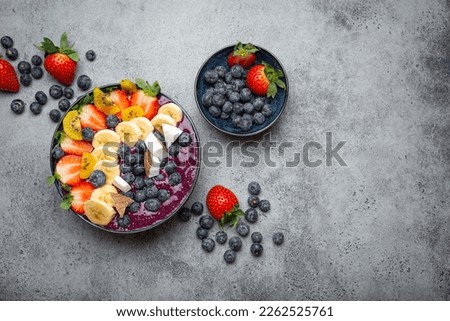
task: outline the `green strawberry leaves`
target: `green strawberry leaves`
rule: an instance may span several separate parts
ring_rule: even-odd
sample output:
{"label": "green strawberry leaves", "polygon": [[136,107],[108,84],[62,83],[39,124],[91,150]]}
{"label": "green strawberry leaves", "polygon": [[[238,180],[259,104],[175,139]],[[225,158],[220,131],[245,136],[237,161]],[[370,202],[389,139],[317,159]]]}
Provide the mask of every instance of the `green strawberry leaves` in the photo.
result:
{"label": "green strawberry leaves", "polygon": [[236,204],[231,211],[225,213],[219,223],[220,227],[223,228],[225,224],[229,223],[230,227],[235,227],[238,223],[240,217],[244,216],[244,212],[239,208],[239,204]]}
{"label": "green strawberry leaves", "polygon": [[79,61],[79,57],[77,53],[73,48],[73,44],[71,45],[68,43],[67,34],[68,33],[64,32],[61,37],[60,43],[60,47],[57,47],[53,42],[53,41],[46,37],[45,36],[43,40],[39,46],[35,45],[36,48],[49,54],[57,53],[61,53],[65,54],[71,59],[76,62]]}
{"label": "green strawberry leaves", "polygon": [[284,73],[279,69],[275,71],[275,68],[269,64],[265,62],[261,62],[264,66],[264,72],[266,76],[270,83],[268,87],[267,93],[267,97],[269,97],[274,98],[277,93],[278,89],[277,87],[284,89],[286,89],[286,84],[280,79],[278,78],[284,77]]}
{"label": "green strawberry leaves", "polygon": [[160,93],[161,89],[159,83],[156,81],[151,85],[146,81],[145,80],[140,78],[136,78],[135,81],[136,85],[141,89],[142,89],[146,96],[155,97]]}
{"label": "green strawberry leaves", "polygon": [[234,46],[233,56],[238,56],[245,57],[252,53],[255,53],[260,50],[252,44],[251,43],[245,44],[241,44],[243,43],[239,42]]}

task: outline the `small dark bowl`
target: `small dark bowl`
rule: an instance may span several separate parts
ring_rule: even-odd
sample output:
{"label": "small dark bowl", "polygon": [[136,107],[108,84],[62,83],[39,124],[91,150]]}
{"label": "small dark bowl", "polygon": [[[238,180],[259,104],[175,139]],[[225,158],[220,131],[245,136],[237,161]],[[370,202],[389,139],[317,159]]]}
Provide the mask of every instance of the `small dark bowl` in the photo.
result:
{"label": "small dark bowl", "polygon": [[227,134],[238,136],[252,136],[263,132],[272,126],[282,114],[287,103],[288,98],[289,84],[285,69],[276,57],[271,53],[265,49],[257,46],[260,50],[256,53],[256,63],[267,62],[275,68],[283,71],[284,75],[284,81],[286,85],[286,89],[279,88],[275,98],[271,99],[272,113],[263,124],[259,125],[253,124],[252,128],[247,132],[233,126],[230,118],[225,120],[213,117],[202,103],[201,98],[206,91],[208,87],[203,79],[205,72],[218,66],[223,66],[228,68],[227,61],[227,57],[233,50],[235,46],[228,46],[215,53],[206,60],[198,71],[195,82],[194,94],[197,105],[204,119],[213,127]]}
{"label": "small dark bowl", "polygon": [[[158,97],[159,100],[162,97],[178,105],[182,110],[184,115],[188,120],[191,125],[197,141],[198,154],[197,169],[193,183],[188,193],[183,198],[175,209],[163,219],[155,223],[140,229],[122,231],[120,230],[111,230],[99,225],[97,225],[88,220],[85,216],[77,214],[70,209],[68,211],[75,215],[87,223],[101,230],[118,234],[132,234],[149,230],[165,222],[174,216],[183,206],[186,203],[196,186],[200,172],[201,162],[201,144],[199,138],[198,132],[191,118],[183,107],[177,102],[165,94],[161,93]],[[53,176],[55,173],[55,168],[57,161],[54,160],[52,156],[52,151],[57,143],[55,136],[58,131],[62,130],[62,122],[66,114],[70,111],[81,101],[88,95],[93,93],[93,89],[82,96],[78,97],[76,101],[71,106],[69,110],[62,116],[60,121],[56,127],[55,131],[52,137],[50,149],[50,169]],[[67,193],[63,189],[59,181],[55,180],[55,186],[62,199]],[[98,87],[103,90],[110,88],[119,88],[121,84],[112,84]]]}

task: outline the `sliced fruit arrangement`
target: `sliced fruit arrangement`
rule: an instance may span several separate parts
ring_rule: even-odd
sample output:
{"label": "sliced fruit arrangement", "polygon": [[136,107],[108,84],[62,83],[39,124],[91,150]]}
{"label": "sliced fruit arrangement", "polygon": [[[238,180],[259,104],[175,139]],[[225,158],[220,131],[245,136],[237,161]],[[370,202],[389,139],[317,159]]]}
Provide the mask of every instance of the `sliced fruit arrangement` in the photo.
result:
{"label": "sliced fruit arrangement", "polygon": [[51,183],[58,180],[67,193],[61,208],[70,208],[75,212],[84,216],[94,224],[106,226],[112,223],[124,228],[131,224],[131,215],[141,210],[151,213],[157,213],[166,201],[181,187],[183,179],[182,173],[175,161],[182,148],[187,148],[193,142],[189,133],[178,127],[184,118],[182,109],[173,102],[159,103],[160,87],[157,81],[151,85],[146,81],[137,78],[136,82],[126,79],[121,81],[120,85],[107,88],[96,88],[69,111],[62,121],[62,131],[56,134],[57,145],[51,155],[56,162],[55,175],[50,178]]}

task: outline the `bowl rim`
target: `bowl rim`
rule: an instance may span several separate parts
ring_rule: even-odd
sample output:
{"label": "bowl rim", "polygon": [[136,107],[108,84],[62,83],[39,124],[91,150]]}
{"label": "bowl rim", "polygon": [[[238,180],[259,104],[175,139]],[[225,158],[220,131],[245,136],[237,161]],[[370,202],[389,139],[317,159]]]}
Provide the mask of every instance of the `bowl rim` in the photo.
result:
{"label": "bowl rim", "polygon": [[[81,220],[98,229],[103,231],[115,234],[134,234],[150,230],[164,223],[170,219],[186,204],[193,192],[198,182],[202,161],[202,147],[199,134],[193,121],[183,106],[169,96],[161,92],[158,94],[167,98],[181,108],[185,117],[187,117],[192,127],[193,131],[196,136],[198,148],[198,154],[197,169],[193,183],[189,191],[186,195],[184,201],[180,203],[174,211],[163,219],[152,225],[140,229],[123,231],[111,230],[99,225],[94,224],[82,215],[76,213],[70,208],[67,210],[81,219]],[[64,118],[67,113],[72,110],[75,105],[76,105],[88,95],[93,94],[93,89],[80,96],[72,103],[70,107],[61,117],[53,133],[50,148],[50,166],[51,174],[55,175],[55,166],[53,166],[54,161],[52,155],[52,151],[55,146],[55,134],[59,131]],[[64,195],[59,180],[55,180],[54,185],[62,199]],[[114,87],[120,87],[120,83],[109,84],[97,87],[103,89]]]}
{"label": "bowl rim", "polygon": [[262,133],[269,129],[279,118],[283,113],[287,104],[289,96],[289,83],[287,74],[285,69],[283,65],[277,57],[270,51],[260,46],[256,45],[254,46],[269,54],[279,65],[283,71],[286,85],[285,94],[286,95],[280,110],[277,116],[268,124],[264,127],[254,132],[250,132],[234,133],[226,130],[216,125],[208,119],[202,109],[198,100],[197,93],[197,86],[199,79],[200,73],[208,61],[212,58],[218,53],[226,49],[232,49],[236,45],[230,45],[222,48],[218,50],[211,55],[203,62],[201,66],[198,70],[195,78],[194,89],[194,98],[197,106],[202,116],[211,126],[220,131],[226,134],[238,137],[245,137],[254,136]]}

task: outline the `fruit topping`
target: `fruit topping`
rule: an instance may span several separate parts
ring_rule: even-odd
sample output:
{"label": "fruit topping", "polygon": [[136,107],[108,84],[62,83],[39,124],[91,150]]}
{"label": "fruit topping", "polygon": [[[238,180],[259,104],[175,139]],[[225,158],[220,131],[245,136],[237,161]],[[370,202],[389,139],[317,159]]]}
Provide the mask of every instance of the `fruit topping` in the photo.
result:
{"label": "fruit topping", "polygon": [[130,94],[131,94],[137,91],[137,88],[135,83],[128,79],[125,79],[120,82],[121,89]]}
{"label": "fruit topping", "polygon": [[103,180],[102,176],[100,173],[99,175],[94,177],[90,176],[89,180],[98,179],[95,184],[100,184],[97,186],[103,186],[101,185],[106,184],[111,185],[114,181],[116,177],[120,175],[120,169],[116,162],[111,160],[105,160],[101,161],[98,161],[95,166],[93,174],[97,171],[103,172],[105,176],[105,183],[102,184]]}
{"label": "fruit topping", "polygon": [[92,128],[94,131],[98,131],[107,128],[106,121],[106,116],[100,111],[92,104],[87,104],[81,108],[80,117],[81,125],[83,128],[88,127]]}
{"label": "fruit topping", "polygon": [[134,123],[130,121],[123,121],[116,126],[115,130],[116,132],[119,136],[121,141],[131,147],[135,145],[141,136],[141,131],[139,127]]}
{"label": "fruit topping", "polygon": [[180,107],[173,103],[168,103],[164,105],[162,105],[159,109],[158,114],[165,114],[173,118],[177,123],[181,121],[183,117],[183,113]]}
{"label": "fruit topping", "polygon": [[122,110],[122,119],[125,121],[129,121],[133,119],[138,117],[142,117],[144,114],[144,112],[142,108],[138,106],[132,106]]}
{"label": "fruit topping", "polygon": [[70,191],[71,199],[71,209],[75,212],[79,214],[83,214],[85,212],[84,207],[85,202],[89,200],[94,190],[94,188],[90,183],[86,182],[81,182],[76,185],[72,187]]}
{"label": "fruit topping", "polygon": [[[139,117],[131,119],[131,122],[137,125],[141,131],[141,135],[140,135],[139,139],[143,140],[147,137],[149,133],[153,132],[154,128],[151,122],[148,118],[144,117]],[[133,108],[131,107],[126,110]]]}
{"label": "fruit topping", "polygon": [[81,127],[80,117],[78,111],[74,110],[67,113],[63,120],[63,129],[66,135],[71,138],[75,140],[83,140],[82,136]]}
{"label": "fruit topping", "polygon": [[85,127],[87,128],[83,128],[81,132],[82,134],[82,139],[89,142],[92,142],[93,139],[95,134],[93,130],[89,127]]}
{"label": "fruit topping", "polygon": [[56,165],[55,173],[59,175],[59,180],[64,184],[71,185],[71,186],[75,185],[81,181],[80,173],[81,167],[81,157],[74,155],[66,155],[60,159]]}
{"label": "fruit topping", "polygon": [[108,129],[102,129],[95,134],[92,143],[93,147],[96,148],[102,146],[118,146],[121,140],[121,138],[118,133],[112,130]]}
{"label": "fruit topping", "polygon": [[95,165],[97,161],[95,157],[90,153],[86,152],[85,151],[82,155],[81,168],[80,172],[80,176],[82,179],[86,179],[90,176],[94,169]]}
{"label": "fruit topping", "polygon": [[114,205],[113,197],[112,196],[117,193],[117,192],[116,188],[110,185],[105,185],[103,186],[95,189],[92,194],[90,198],[92,200],[100,201],[104,202],[109,205],[112,206]]}
{"label": "fruit topping", "polygon": [[112,193],[114,194],[111,194],[112,200],[113,198],[114,205],[113,205],[120,217],[124,217],[127,207],[133,203],[133,199],[130,198],[116,193]]}
{"label": "fruit topping", "polygon": [[90,221],[95,224],[103,226],[109,224],[113,218],[115,214],[113,207],[105,203],[106,202],[91,200],[87,200],[84,205],[85,214]]}
{"label": "fruit topping", "polygon": [[146,81],[137,77],[136,81],[136,85],[140,89],[132,94],[130,101],[131,105],[136,105],[141,107],[144,111],[145,115],[148,119],[152,120],[154,116],[158,113],[159,105],[158,101],[157,96],[160,92],[160,87],[157,81],[156,81],[151,85]]}
{"label": "fruit topping", "polygon": [[165,114],[156,114],[158,115],[154,116],[152,120],[151,119],[152,124],[156,130],[157,130],[161,133],[163,133],[163,130],[162,125],[164,124],[172,126],[176,126],[177,124],[175,120],[171,117]]}
{"label": "fruit topping", "polygon": [[65,135],[61,141],[60,146],[65,153],[68,154],[76,155],[81,156],[85,152],[90,153],[93,149],[92,145],[88,142],[81,140],[74,140],[69,137]]}

